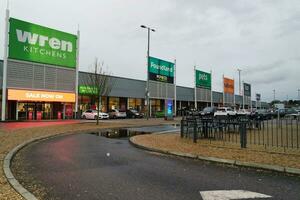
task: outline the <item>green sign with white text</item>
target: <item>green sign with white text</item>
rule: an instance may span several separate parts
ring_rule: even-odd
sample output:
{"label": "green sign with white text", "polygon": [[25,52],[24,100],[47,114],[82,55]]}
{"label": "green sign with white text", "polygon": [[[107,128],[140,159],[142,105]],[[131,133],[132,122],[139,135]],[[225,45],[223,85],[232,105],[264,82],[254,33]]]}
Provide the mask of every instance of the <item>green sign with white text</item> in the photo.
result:
{"label": "green sign with white text", "polygon": [[149,80],[151,80],[169,83],[174,83],[174,63],[173,63],[156,58],[152,57],[149,57],[149,67],[148,65]]}
{"label": "green sign with white text", "polygon": [[97,87],[82,85],[80,85],[79,88],[79,94],[84,95],[97,95],[98,91]]}
{"label": "green sign with white text", "polygon": [[55,65],[61,66],[69,68],[76,68],[76,54],[77,48],[76,44],[77,40],[77,36],[67,33],[49,28],[35,24],[12,18],[10,18],[9,21],[10,28],[9,31],[9,58],[19,60]]}
{"label": "green sign with white text", "polygon": [[196,70],[196,87],[198,87],[208,89],[210,90],[211,88],[211,75],[212,74],[208,73],[202,71]]}

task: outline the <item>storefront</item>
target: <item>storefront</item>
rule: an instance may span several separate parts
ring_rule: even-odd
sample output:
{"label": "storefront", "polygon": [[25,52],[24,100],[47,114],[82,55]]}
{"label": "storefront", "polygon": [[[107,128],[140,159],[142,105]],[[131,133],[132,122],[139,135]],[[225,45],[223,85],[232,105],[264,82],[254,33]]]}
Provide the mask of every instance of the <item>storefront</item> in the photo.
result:
{"label": "storefront", "polygon": [[[81,113],[89,109],[92,109],[97,110],[98,100],[93,97],[89,96],[80,95],[78,100],[79,104],[79,110]],[[107,105],[108,107],[107,101],[107,97],[101,97],[100,108],[101,111],[104,112],[108,112],[108,110]]]}
{"label": "storefront", "polygon": [[144,103],[143,99],[133,98],[128,98],[128,109],[134,109],[140,112],[144,112],[144,110],[143,103]]}
{"label": "storefront", "polygon": [[150,100],[151,110],[151,116],[156,116],[157,113],[164,113],[164,101],[166,100],[158,99],[152,99]]}
{"label": "storefront", "polygon": [[25,90],[13,89],[8,89],[8,120],[36,120],[59,119],[72,119],[74,115],[75,93],[68,93],[48,91]]}

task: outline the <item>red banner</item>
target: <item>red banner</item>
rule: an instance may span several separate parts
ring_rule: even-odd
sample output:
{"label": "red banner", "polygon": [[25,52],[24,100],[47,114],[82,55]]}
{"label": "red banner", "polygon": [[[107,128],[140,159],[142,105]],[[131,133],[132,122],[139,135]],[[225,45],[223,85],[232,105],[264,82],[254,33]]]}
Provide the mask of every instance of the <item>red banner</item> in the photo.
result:
{"label": "red banner", "polygon": [[37,111],[37,120],[42,120],[42,112],[41,111]]}
{"label": "red banner", "polygon": [[33,120],[33,112],[31,111],[29,111],[28,116],[28,120]]}
{"label": "red banner", "polygon": [[62,119],[62,114],[59,110],[57,114],[57,119]]}
{"label": "red banner", "polygon": [[65,115],[68,117],[72,117],[73,115],[73,109],[72,105],[66,105]]}

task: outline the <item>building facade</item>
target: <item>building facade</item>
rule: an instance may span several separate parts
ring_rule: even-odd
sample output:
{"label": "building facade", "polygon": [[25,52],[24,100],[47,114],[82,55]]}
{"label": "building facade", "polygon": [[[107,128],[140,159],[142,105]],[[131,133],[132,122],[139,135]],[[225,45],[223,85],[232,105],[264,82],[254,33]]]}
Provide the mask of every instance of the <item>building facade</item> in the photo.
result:
{"label": "building facade", "polygon": [[[15,77],[8,82],[8,91],[12,88],[23,91],[40,91],[54,92],[55,96],[61,93],[67,93],[75,90],[75,84],[70,84],[70,80],[66,82],[66,77],[73,79],[75,74],[60,68],[35,65],[30,65],[23,63],[12,62],[15,73],[9,72]],[[75,118],[75,101],[70,102],[66,102],[67,96],[64,100],[58,101],[54,101],[50,99],[29,99],[16,91],[16,95],[19,95],[16,100],[10,100],[12,95],[7,99],[6,116],[6,120],[40,120],[64,118]],[[112,76],[111,78],[114,83],[109,95],[101,98],[101,110],[106,113],[111,109],[115,109],[126,110],[130,108],[135,109],[141,112],[145,112],[145,93],[146,81]],[[170,95],[174,95],[174,88],[162,88],[158,85],[154,85],[151,91],[159,97],[154,97],[150,96],[151,117],[155,117],[157,112],[163,112],[165,109],[165,101],[170,96],[162,96],[169,90]],[[177,98],[176,105],[177,114],[180,114],[180,110],[185,109],[192,109],[195,107],[194,102],[194,88],[180,86],[176,86],[176,94]],[[91,108],[95,108],[96,102],[90,96],[78,93],[78,109],[79,113]],[[211,105],[210,98],[206,90],[199,90],[197,93],[197,107],[199,110]],[[223,106],[223,92],[213,91],[213,102],[214,106]],[[85,84],[88,72],[79,72],[79,86]],[[236,106],[241,107],[243,103],[243,96],[235,95]],[[227,100],[225,106],[234,106],[232,101]],[[0,71],[3,72],[3,61],[0,59]],[[45,82],[55,79],[55,84],[46,84]],[[245,108],[250,108],[249,100],[245,102]],[[261,101],[261,107],[268,107],[267,103]],[[2,89],[2,73],[0,73],[0,84]],[[252,106],[255,108],[256,102],[252,100]]]}

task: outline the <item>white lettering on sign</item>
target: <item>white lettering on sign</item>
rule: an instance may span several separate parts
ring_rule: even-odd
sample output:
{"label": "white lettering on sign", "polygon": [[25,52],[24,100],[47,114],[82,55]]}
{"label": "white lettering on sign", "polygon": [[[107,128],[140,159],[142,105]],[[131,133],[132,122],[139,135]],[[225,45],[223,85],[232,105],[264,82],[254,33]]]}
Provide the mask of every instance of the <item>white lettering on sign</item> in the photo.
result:
{"label": "white lettering on sign", "polygon": [[156,69],[156,70],[160,70],[168,72],[172,72],[171,73],[173,72],[173,68],[163,65],[159,65],[153,62],[151,62],[150,67]]}
{"label": "white lettering on sign", "polygon": [[57,51],[44,49],[42,48],[40,49],[35,47],[29,46],[24,46],[23,49],[25,52],[30,53],[35,53],[39,52],[41,55],[45,55],[54,57],[64,59],[68,58],[67,57],[66,53]]}
{"label": "white lettering on sign", "polygon": [[65,97],[62,95],[55,95],[55,98],[58,99],[63,99]]}
{"label": "white lettering on sign", "polygon": [[34,94],[30,92],[28,92],[27,94],[26,92],[26,97],[29,98],[40,98],[40,94]]}
{"label": "white lettering on sign", "polygon": [[199,80],[202,80],[207,81],[208,80],[208,76],[205,74],[200,74],[199,76]]}
{"label": "white lettering on sign", "polygon": [[25,94],[26,98],[35,99],[64,99],[64,95],[59,94],[55,94],[41,93],[34,93],[28,92]]}
{"label": "white lettering on sign", "polygon": [[50,38],[49,38],[46,36],[41,35],[34,33],[29,32],[16,29],[17,37],[18,41],[24,43],[28,43],[32,45],[36,45],[37,44],[41,47],[45,47],[47,40],[49,45],[52,49],[58,50],[59,49],[63,51],[73,52],[73,47],[72,42],[68,41],[60,40],[59,39],[54,37]]}

